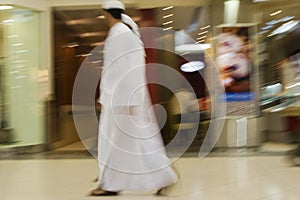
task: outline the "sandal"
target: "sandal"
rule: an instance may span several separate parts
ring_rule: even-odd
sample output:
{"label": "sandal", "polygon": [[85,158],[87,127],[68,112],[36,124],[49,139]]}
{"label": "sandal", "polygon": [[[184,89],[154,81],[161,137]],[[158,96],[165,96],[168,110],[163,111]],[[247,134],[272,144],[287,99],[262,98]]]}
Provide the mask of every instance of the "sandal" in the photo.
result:
{"label": "sandal", "polygon": [[162,196],[167,196],[162,192],[168,187],[163,187],[158,190],[157,191],[155,194],[155,195]]}
{"label": "sandal", "polygon": [[100,188],[98,188],[93,190],[92,190],[90,194],[90,196],[113,196],[118,195],[118,192],[106,191]]}
{"label": "sandal", "polygon": [[97,176],[96,178],[91,181],[94,182],[98,182],[99,180],[99,178]]}

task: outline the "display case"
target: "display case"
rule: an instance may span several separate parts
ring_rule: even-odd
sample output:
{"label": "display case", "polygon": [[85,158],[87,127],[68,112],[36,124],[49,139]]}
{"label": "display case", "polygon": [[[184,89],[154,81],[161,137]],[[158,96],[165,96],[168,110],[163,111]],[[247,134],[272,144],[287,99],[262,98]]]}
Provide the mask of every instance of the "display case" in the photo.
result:
{"label": "display case", "polygon": [[261,87],[260,98],[260,110],[263,110],[279,104],[280,104],[280,96],[279,96],[282,92],[282,84],[280,83],[269,83],[267,84],[266,84]]}
{"label": "display case", "polygon": [[[283,60],[280,64],[282,85],[282,92],[279,93],[279,89],[277,89],[278,86],[269,87],[269,92],[262,96],[261,107],[265,109],[263,109],[263,113],[267,116],[268,124],[268,139],[272,141],[279,142],[296,142],[300,141],[300,53],[292,55],[288,58]],[[276,100],[277,104],[270,107],[264,107],[267,101],[272,102],[270,101]]]}

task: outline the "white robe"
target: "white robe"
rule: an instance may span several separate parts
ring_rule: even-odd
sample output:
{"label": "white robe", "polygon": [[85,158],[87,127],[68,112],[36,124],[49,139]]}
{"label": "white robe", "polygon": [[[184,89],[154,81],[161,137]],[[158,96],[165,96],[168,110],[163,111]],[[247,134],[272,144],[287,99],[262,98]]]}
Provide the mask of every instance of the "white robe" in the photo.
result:
{"label": "white robe", "polygon": [[156,190],[169,185],[177,181],[177,176],[171,166],[171,163],[166,154],[158,126],[150,100],[146,83],[145,64],[145,55],[143,44],[138,36],[133,33],[124,23],[116,23],[110,30],[107,38],[105,42],[104,53],[104,68],[101,79],[100,88],[100,102],[102,105],[99,127],[98,152],[98,159],[100,170],[99,184],[102,189],[110,191],[147,191]]}

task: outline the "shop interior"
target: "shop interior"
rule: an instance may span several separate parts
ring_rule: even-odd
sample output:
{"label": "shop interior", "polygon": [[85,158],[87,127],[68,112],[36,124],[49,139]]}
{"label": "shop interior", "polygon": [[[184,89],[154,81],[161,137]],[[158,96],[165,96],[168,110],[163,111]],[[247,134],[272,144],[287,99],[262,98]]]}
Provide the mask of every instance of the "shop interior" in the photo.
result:
{"label": "shop interior", "polygon": [[[73,143],[79,140],[74,125],[72,125],[72,114],[71,110],[72,96],[72,89],[78,69],[84,60],[96,45],[102,45],[107,33],[108,27],[106,27],[104,19],[100,9],[90,8],[81,9],[75,8],[58,8],[53,11],[54,26],[55,56],[55,71],[56,75],[55,88],[56,98],[54,110],[57,117],[56,131],[51,131],[57,135],[50,135],[50,142],[54,148],[65,145],[67,143]],[[126,10],[126,13],[130,15],[140,27],[143,33],[143,28],[150,27],[159,27],[163,32],[158,40],[164,50],[146,48],[147,57],[146,58],[147,63],[151,63],[155,62],[170,66],[174,69],[188,78],[199,99],[199,102],[203,102],[202,108],[205,108],[204,99],[206,95],[205,83],[201,75],[195,71],[187,72],[180,70],[180,67],[189,61],[200,61],[204,62],[204,50],[202,47],[192,51],[189,49],[179,49],[176,53],[175,46],[182,47],[185,41],[181,41],[180,33],[175,34],[171,29],[188,32],[189,40],[194,40],[199,38],[198,29],[209,22],[207,17],[208,7],[170,7],[164,10],[164,7],[149,9],[137,9],[133,7]],[[149,84],[149,89],[151,97],[152,103],[162,105],[167,111],[169,106],[168,102],[174,92],[165,87],[155,84]],[[169,79],[168,81],[173,84],[174,80],[164,72],[157,69],[147,68],[147,77],[150,83],[153,78]],[[167,123],[162,126],[163,137],[166,143],[172,140],[176,132],[170,133],[172,119],[168,118]],[[59,148],[63,150],[70,148],[75,148],[76,144],[67,147]],[[206,33],[211,33],[209,25]],[[206,116],[202,110],[203,120]],[[98,132],[94,129],[87,131]],[[185,58],[181,57],[184,52]],[[193,127],[198,124],[194,122]],[[197,42],[204,43],[204,40]],[[69,67],[73,68],[72,73]],[[169,13],[174,13],[171,17]],[[147,35],[142,35],[142,37],[147,37]],[[185,14],[184,18],[180,17]],[[200,141],[199,138],[195,143]],[[197,20],[200,18],[205,20]],[[65,137],[69,139],[61,139]],[[165,51],[170,49],[172,51]],[[67,136],[64,134],[68,132]]]}
{"label": "shop interior", "polygon": [[[298,140],[299,132],[297,95],[293,96],[289,94],[296,94],[299,89],[297,84],[297,65],[299,45],[295,41],[300,37],[298,20],[300,16],[297,11],[298,5],[286,6],[281,0],[275,3],[265,2],[260,3],[244,2],[240,3],[240,11],[237,21],[239,22],[252,23],[256,22],[256,33],[253,37],[254,53],[258,55],[254,62],[258,65],[254,76],[258,75],[259,91],[255,91],[259,101],[254,103],[258,110],[259,121],[254,123],[257,127],[256,131],[258,135],[251,147],[269,150],[268,148],[278,147],[285,150],[294,147]],[[185,72],[181,68],[186,62],[184,58],[188,57],[189,61],[201,61],[205,64],[205,57],[214,57],[214,42],[213,37],[216,33],[215,27],[223,23],[211,15],[211,11],[219,8],[215,4],[199,7],[165,7],[149,9],[138,9],[133,6],[127,10],[141,28],[153,26],[162,28],[167,36],[169,30],[174,30],[174,34],[168,39],[169,43],[165,44],[167,48],[174,49],[181,44],[189,44],[189,49],[179,50],[177,55],[173,55],[166,52],[159,52],[156,58],[149,56],[145,59],[167,64],[179,72],[183,73],[189,81],[197,95],[198,102],[202,112],[197,135],[189,151],[198,151],[205,137],[205,133],[209,125],[210,116],[209,107],[209,93],[204,79],[205,73]],[[78,68],[92,48],[104,41],[107,32],[101,10],[97,9],[59,8],[53,10],[56,49],[55,66],[56,74],[56,114],[61,117],[57,125],[56,140],[61,141],[60,133],[67,131],[75,135],[67,143],[72,143],[77,141],[75,128],[70,129],[70,124],[60,131],[61,127],[66,121],[71,120],[70,109],[66,108],[71,102],[71,90]],[[168,102],[171,98],[172,92],[165,88],[157,85],[150,85],[149,89],[151,94],[152,102],[161,104],[168,110]],[[168,121],[162,128],[163,137],[166,143],[172,140],[174,133],[171,115],[168,111]],[[199,44],[210,45],[209,49],[193,51],[193,45],[186,41],[182,43],[178,37],[178,33],[183,32],[193,39],[195,46]],[[240,12],[250,4],[255,13],[256,19],[249,19]],[[157,72],[156,76],[162,78],[167,77]],[[147,54],[154,55],[153,50],[148,50]],[[76,144],[63,149],[76,148]],[[173,14],[170,20],[163,17]],[[68,54],[73,55],[68,59],[64,59]],[[227,146],[220,142],[219,147]],[[59,112],[68,112],[63,115]],[[70,71],[70,65],[74,70]],[[156,72],[148,72],[152,75]],[[290,77],[291,73],[296,76]],[[64,32],[70,34],[60,34]],[[291,82],[286,83],[287,79]],[[291,68],[287,70],[282,68]]]}

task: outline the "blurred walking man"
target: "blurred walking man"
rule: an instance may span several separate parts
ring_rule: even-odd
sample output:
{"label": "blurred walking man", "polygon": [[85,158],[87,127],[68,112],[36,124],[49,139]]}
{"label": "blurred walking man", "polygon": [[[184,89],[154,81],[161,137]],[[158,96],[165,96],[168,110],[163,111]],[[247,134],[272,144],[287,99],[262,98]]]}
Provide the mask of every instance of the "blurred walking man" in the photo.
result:
{"label": "blurred walking man", "polygon": [[125,7],[123,3],[117,0],[108,0],[103,3],[104,14],[107,22],[110,28],[105,44],[104,51],[104,68],[102,74],[100,86],[100,93],[101,113],[99,126],[98,149],[98,159],[100,171],[99,182],[99,188],[92,191],[91,195],[98,196],[116,195],[122,191],[158,191],[176,182],[178,178],[175,172],[171,166],[171,161],[167,158],[159,128],[151,105],[146,81],[145,66],[145,54],[143,44],[140,38],[137,26],[129,16],[123,14]]}

